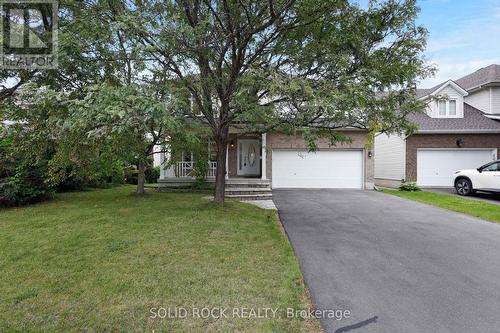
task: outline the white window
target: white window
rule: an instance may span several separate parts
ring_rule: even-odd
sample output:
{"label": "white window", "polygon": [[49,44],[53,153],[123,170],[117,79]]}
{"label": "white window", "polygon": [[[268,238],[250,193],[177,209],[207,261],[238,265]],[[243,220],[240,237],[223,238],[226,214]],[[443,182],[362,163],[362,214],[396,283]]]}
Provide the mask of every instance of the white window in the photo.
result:
{"label": "white window", "polygon": [[439,109],[438,107],[439,111],[439,115],[442,116],[446,116],[446,106],[447,102],[445,101],[438,101]]}
{"label": "white window", "polygon": [[456,117],[457,115],[457,100],[439,100],[438,102],[437,100],[438,113],[438,117]]}
{"label": "white window", "polygon": [[456,114],[456,100],[450,100],[448,103],[449,111],[448,109],[448,114],[451,116],[455,116]]}

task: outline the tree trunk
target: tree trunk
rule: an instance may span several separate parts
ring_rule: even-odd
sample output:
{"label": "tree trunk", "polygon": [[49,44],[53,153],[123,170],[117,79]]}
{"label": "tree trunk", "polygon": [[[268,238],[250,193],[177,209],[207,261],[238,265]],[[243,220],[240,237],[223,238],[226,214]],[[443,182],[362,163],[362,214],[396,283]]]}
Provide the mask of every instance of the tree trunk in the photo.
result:
{"label": "tree trunk", "polygon": [[145,186],[145,171],[146,167],[145,163],[141,161],[138,166],[138,179],[136,193],[138,195],[143,195],[145,191],[144,184]]}
{"label": "tree trunk", "polygon": [[214,201],[221,205],[224,203],[225,194],[226,172],[226,166],[227,144],[227,132],[223,135],[217,140],[217,157],[216,176],[214,196]]}

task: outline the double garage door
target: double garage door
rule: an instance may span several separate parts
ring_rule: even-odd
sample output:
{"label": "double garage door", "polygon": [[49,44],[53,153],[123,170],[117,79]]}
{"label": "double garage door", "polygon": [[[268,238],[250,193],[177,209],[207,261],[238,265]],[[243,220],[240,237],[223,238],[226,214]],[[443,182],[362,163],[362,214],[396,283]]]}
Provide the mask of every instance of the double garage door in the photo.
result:
{"label": "double garage door", "polygon": [[272,150],[272,184],[273,188],[346,188],[359,189],[363,188],[363,150],[321,150],[314,152],[309,152],[305,150]]}
{"label": "double garage door", "polygon": [[453,186],[454,172],[464,169],[475,169],[484,164],[496,159],[496,149],[451,149],[447,150],[441,149],[417,149],[417,184],[420,186],[432,187],[433,186],[439,187],[444,186]]}

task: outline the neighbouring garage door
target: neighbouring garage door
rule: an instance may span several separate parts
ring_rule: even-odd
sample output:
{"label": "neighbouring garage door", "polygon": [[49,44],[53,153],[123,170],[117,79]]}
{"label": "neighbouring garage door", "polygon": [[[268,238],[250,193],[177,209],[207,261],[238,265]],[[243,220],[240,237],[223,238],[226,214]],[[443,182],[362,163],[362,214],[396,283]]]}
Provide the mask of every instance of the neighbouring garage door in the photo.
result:
{"label": "neighbouring garage door", "polygon": [[273,188],[346,188],[361,189],[363,186],[363,150],[321,150],[314,152],[308,152],[304,150],[272,150],[272,184]]}
{"label": "neighbouring garage door", "polygon": [[496,158],[495,154],[493,149],[457,149],[445,150],[417,149],[417,184],[420,186],[453,186],[454,172],[463,169],[474,169]]}

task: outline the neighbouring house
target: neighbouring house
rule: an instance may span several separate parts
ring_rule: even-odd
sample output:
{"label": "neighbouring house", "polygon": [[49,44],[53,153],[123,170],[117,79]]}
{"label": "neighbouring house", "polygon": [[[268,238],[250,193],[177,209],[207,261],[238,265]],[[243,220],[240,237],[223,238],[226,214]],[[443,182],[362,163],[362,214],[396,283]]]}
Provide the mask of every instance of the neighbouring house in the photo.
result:
{"label": "neighbouring house", "polygon": [[500,65],[491,65],[459,79],[447,81],[429,89],[417,89],[417,95],[420,99],[428,102],[428,107],[425,113],[416,113],[408,116],[418,127],[417,132],[408,137],[380,134],[375,137],[375,184],[383,186],[398,186],[402,181],[414,182],[423,187],[446,187],[453,186],[453,175],[456,170],[476,168],[490,161],[497,159],[500,145]]}
{"label": "neighbouring house", "polygon": [[[226,197],[249,198],[265,198],[264,193],[271,197],[270,188],[337,188],[360,189],[374,188],[374,163],[371,151],[365,147],[368,136],[367,131],[353,128],[338,130],[352,139],[349,143],[340,143],[332,147],[327,139],[318,141],[318,150],[314,152],[308,152],[305,141],[300,133],[289,135],[278,132],[271,132],[260,135],[239,134],[237,128],[231,128],[226,161],[228,192]],[[192,154],[184,152],[181,158],[173,163],[165,163],[164,159],[170,156],[162,155],[162,165],[159,183],[163,186],[176,186],[194,182],[193,168],[194,163]],[[214,181],[216,162],[210,160],[207,181]],[[265,191],[253,189],[248,191],[248,187],[257,187]],[[260,195],[252,196],[253,192]],[[210,143],[207,149],[211,150]],[[247,186],[251,184],[256,186]]]}

